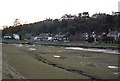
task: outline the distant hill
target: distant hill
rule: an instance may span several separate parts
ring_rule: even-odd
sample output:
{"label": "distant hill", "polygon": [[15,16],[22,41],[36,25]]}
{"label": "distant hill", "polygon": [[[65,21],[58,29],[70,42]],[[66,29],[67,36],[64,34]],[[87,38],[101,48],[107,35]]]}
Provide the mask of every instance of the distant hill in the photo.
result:
{"label": "distant hill", "polygon": [[19,25],[20,26],[6,28],[2,30],[2,34],[3,36],[7,34],[13,34],[15,33],[21,35],[21,37],[29,33],[33,35],[31,36],[36,36],[42,33],[49,33],[56,34],[60,33],[65,34],[69,32],[71,36],[78,37],[80,33],[81,34],[86,32],[89,33],[90,33],[94,31],[96,34],[100,34],[104,32],[108,33],[110,29],[111,30],[115,31],[114,30],[120,31],[120,23],[117,21],[120,21],[120,16],[115,16],[107,15],[102,17],[97,18],[93,18],[91,17],[87,18],[83,18],[77,17],[73,19],[61,19],[63,20],[57,19],[53,20],[51,19],[50,21],[50,19],[42,21],[29,24]]}

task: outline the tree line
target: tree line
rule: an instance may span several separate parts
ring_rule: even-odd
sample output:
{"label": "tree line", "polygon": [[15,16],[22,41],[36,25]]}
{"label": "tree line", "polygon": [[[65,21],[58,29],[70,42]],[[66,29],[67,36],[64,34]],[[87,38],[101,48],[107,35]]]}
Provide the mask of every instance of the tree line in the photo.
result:
{"label": "tree line", "polygon": [[18,34],[22,37],[24,37],[24,35],[29,33],[33,35],[31,36],[36,36],[42,33],[47,33],[56,34],[60,33],[65,34],[69,33],[72,40],[73,38],[77,40],[77,38],[81,38],[79,36],[83,33],[90,33],[94,31],[96,34],[101,35],[103,32],[108,33],[110,29],[114,31],[116,31],[114,30],[120,31],[120,22],[119,24],[120,18],[120,14],[119,16],[105,15],[107,16],[102,16],[98,18],[91,18],[93,17],[85,18],[77,17],[74,19],[63,19],[61,20],[57,19],[51,20],[53,19],[47,19],[43,21],[27,24],[17,26],[13,27],[12,26],[8,28],[3,29],[2,32],[2,36],[12,34]]}

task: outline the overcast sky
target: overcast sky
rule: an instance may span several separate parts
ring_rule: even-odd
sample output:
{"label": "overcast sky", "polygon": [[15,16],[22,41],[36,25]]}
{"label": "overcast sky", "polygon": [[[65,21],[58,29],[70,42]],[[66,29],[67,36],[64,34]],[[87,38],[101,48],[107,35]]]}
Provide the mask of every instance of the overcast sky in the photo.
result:
{"label": "overcast sky", "polygon": [[118,1],[120,0],[0,0],[0,29],[2,25],[9,25],[7,26],[13,25],[14,20],[17,18],[18,18],[22,21],[35,22],[39,21],[44,20],[47,18],[51,18],[55,19],[56,18],[60,18],[62,15],[67,14],[73,14],[71,15],[77,14],[81,12],[82,12],[86,11],[90,13],[90,15],[91,15],[97,12],[97,13],[101,12],[102,13],[106,13],[111,14],[113,10],[114,11],[118,11]]}

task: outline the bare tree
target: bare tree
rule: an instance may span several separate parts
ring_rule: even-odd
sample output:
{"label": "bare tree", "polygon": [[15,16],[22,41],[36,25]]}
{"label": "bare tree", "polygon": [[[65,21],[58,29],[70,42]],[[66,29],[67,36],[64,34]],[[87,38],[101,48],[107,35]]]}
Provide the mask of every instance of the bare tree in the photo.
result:
{"label": "bare tree", "polygon": [[12,26],[17,26],[21,24],[19,19],[17,17],[14,22],[14,25]]}

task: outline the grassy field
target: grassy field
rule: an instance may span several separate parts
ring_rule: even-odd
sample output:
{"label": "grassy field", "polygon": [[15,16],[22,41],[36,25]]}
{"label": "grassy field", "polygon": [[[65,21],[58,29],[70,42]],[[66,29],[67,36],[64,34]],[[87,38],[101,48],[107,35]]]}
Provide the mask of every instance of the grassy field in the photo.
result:
{"label": "grassy field", "polygon": [[[9,45],[3,44],[3,56],[4,60],[8,62],[8,65],[13,67],[15,69],[13,70],[19,72],[20,75],[28,79],[86,79],[89,78],[78,74],[69,72],[55,67],[42,63],[44,62],[39,61],[31,56],[32,52],[28,49],[30,47],[23,46]],[[7,73],[3,73],[3,79],[10,78],[7,74],[11,75],[10,74],[9,72]],[[3,70],[5,70],[7,69],[4,69],[5,68],[7,67],[3,65],[3,68]],[[14,79],[14,77],[12,74],[11,77],[12,75]],[[4,72],[5,72],[5,71],[2,71]],[[17,78],[16,76],[15,78]]]}
{"label": "grassy field", "polygon": [[[44,53],[39,55],[39,56],[44,58],[50,61],[50,62],[54,62],[53,63],[61,65],[63,67],[82,70],[84,72],[90,75],[96,76],[102,78],[117,78],[117,75],[112,74],[117,71],[114,69],[110,69],[107,67],[111,65],[113,66],[117,66],[118,64],[118,55],[111,54],[99,53],[95,52],[83,51],[71,50],[67,50],[63,48],[49,47],[37,47],[36,49],[39,51],[38,54],[40,53]],[[61,56],[61,58],[55,58],[52,56],[57,55]]]}
{"label": "grassy field", "polygon": [[34,43],[43,44],[52,44],[65,45],[78,46],[82,46],[95,47],[117,47],[117,49],[119,45],[120,47],[120,44],[114,44],[100,43],[96,43],[95,45],[95,43],[81,42],[68,42],[54,41],[34,41]]}
{"label": "grassy field", "polygon": [[114,44],[100,43],[94,44],[94,43],[80,42],[69,42],[55,41],[40,41],[26,40],[20,40],[6,39],[1,40],[4,42],[13,43],[25,43],[30,42],[38,44],[52,44],[65,45],[78,46],[84,46],[97,47],[113,47],[118,48],[120,45],[120,44]]}
{"label": "grassy field", "polygon": [[[85,74],[98,77],[104,79],[117,79],[117,75],[113,73],[117,72],[117,69],[109,68],[107,67],[110,66],[118,66],[118,55],[102,53],[93,52],[85,51],[73,50],[69,50],[64,48],[48,46],[42,46],[26,45],[8,44],[3,44],[3,58],[4,58],[8,65],[14,67],[14,71],[16,71],[19,75],[29,79],[79,79],[89,79],[89,78],[83,75],[77,73],[66,71],[66,70],[55,67],[54,67],[36,59],[35,57],[34,59],[34,55],[38,54],[38,58],[41,57],[45,59],[45,60],[58,65],[64,68],[67,68],[79,70],[84,72]],[[11,73],[3,73],[3,78],[11,78],[6,75]],[[58,55],[62,57],[60,58],[55,58],[54,55]],[[2,67],[5,68],[5,66]],[[32,49],[34,50],[29,50]]]}

